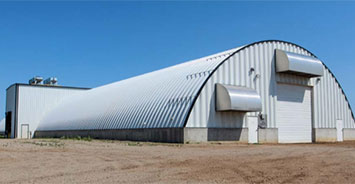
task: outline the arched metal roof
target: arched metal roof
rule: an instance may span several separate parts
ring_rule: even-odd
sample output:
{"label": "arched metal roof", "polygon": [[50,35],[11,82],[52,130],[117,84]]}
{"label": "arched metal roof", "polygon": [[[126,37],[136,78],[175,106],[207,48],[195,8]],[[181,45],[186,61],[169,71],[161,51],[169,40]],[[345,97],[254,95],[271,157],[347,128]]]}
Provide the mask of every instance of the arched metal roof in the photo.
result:
{"label": "arched metal roof", "polygon": [[236,48],[230,50],[177,65],[142,75],[124,80],[86,91],[66,99],[51,112],[46,115],[39,125],[38,130],[68,130],[103,129],[118,129],[151,128],[183,127],[191,105],[198,93],[204,82],[215,68],[227,57],[240,48]]}
{"label": "arched metal roof", "polygon": [[[89,90],[66,99],[52,111],[46,115],[39,125],[38,130],[44,131],[49,130],[55,130],[118,129],[151,128],[176,128],[185,126],[191,110],[203,87],[208,80],[213,74],[229,57],[242,50],[253,45],[265,42],[282,42],[295,45],[305,50],[304,48],[292,43],[278,40],[267,40],[254,43],[241,47],[191,61],[117,82]],[[307,50],[312,56],[316,56]],[[342,89],[340,85],[337,80],[338,85]],[[348,103],[350,109],[350,104]]]}

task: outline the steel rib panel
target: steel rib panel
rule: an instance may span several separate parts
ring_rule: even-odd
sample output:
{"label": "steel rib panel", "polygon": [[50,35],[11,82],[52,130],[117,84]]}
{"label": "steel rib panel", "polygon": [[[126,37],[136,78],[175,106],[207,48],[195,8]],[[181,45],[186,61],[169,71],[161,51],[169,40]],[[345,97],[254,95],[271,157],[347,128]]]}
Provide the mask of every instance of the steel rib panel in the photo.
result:
{"label": "steel rib panel", "polygon": [[[196,97],[197,93],[205,79],[210,75],[210,71],[226,58],[231,51],[225,52],[185,63],[129,79],[96,88],[91,90],[79,97],[68,99],[62,104],[57,107],[44,118],[38,130],[64,130],[68,129],[73,130],[89,129],[146,128],[183,127],[192,99]],[[167,105],[169,100],[177,100],[171,105]],[[191,79],[187,79],[188,74],[197,77]],[[175,120],[170,120],[172,116]],[[147,121],[147,125],[142,124]]]}

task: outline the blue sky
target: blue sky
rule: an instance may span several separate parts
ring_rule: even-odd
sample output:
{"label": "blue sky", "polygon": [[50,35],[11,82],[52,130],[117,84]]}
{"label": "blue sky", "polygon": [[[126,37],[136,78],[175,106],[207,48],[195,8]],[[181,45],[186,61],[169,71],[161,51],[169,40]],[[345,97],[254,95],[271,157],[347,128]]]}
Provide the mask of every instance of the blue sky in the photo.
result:
{"label": "blue sky", "polygon": [[1,65],[0,80],[0,117],[4,117],[5,97],[5,91],[8,86],[14,83],[27,83],[30,78],[36,75],[46,77],[57,76],[61,85],[83,87],[94,87],[120,80],[225,50],[260,40],[273,39],[289,41],[303,46],[319,57],[331,70],[340,82],[348,97],[353,108],[355,108],[355,2],[199,2],[0,2],[0,61]]}

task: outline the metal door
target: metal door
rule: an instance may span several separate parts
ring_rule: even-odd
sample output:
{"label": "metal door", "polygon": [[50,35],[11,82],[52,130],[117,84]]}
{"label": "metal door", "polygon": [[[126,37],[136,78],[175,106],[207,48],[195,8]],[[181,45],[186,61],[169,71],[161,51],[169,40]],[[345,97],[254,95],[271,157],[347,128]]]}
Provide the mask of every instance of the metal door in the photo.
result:
{"label": "metal door", "polygon": [[278,84],[277,93],[278,94],[277,98],[276,117],[278,131],[279,143],[297,143],[312,142],[312,120],[311,97],[311,88],[305,86],[301,86],[282,84]]}
{"label": "metal door", "polygon": [[337,140],[338,142],[342,142],[343,140],[343,121],[341,119],[337,119],[339,120],[336,120],[337,137]]}
{"label": "metal door", "polygon": [[247,117],[248,127],[248,143],[258,143],[258,117]]}
{"label": "metal door", "polygon": [[29,125],[27,124],[22,124],[21,127],[21,138],[26,139],[30,138],[29,137]]}

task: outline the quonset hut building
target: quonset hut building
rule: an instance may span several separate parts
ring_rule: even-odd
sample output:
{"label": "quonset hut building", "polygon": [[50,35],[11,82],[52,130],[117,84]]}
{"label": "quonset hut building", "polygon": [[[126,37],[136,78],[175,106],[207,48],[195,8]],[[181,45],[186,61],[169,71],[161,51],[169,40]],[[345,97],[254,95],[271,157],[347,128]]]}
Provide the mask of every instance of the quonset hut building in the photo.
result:
{"label": "quonset hut building", "polygon": [[64,99],[50,111],[44,115],[35,132],[35,137],[89,136],[99,138],[130,140],[171,142],[232,141],[230,140],[254,143],[261,142],[295,143],[303,142],[355,140],[354,117],[347,99],[339,83],[331,72],[314,54],[302,47],[292,43],[274,40],[268,40],[254,43],[142,75],[78,93]]}

